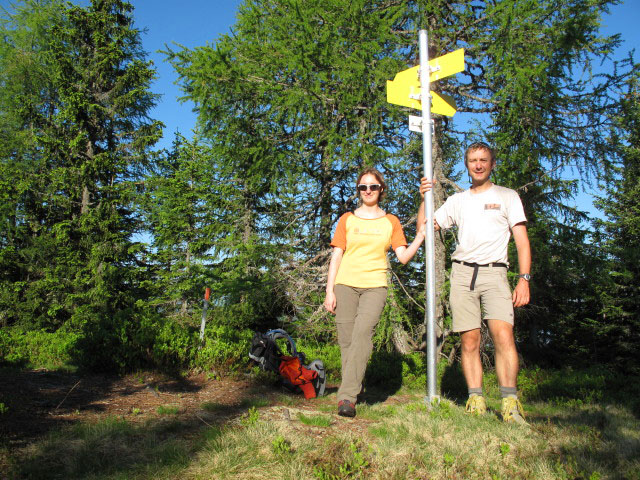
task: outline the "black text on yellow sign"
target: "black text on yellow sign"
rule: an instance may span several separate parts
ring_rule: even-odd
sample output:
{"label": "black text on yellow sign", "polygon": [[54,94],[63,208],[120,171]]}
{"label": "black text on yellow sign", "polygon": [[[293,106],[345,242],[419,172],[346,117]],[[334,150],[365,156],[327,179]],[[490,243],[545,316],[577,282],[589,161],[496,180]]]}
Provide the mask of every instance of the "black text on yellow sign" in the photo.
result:
{"label": "black text on yellow sign", "polygon": [[[422,110],[422,105],[420,100],[421,90],[418,74],[420,66],[416,66],[397,73],[393,81],[387,81],[387,102],[407,107]],[[430,82],[434,82],[440,79],[457,73],[464,70],[464,49],[459,49],[455,51],[429,61],[430,75]],[[442,93],[431,92],[432,100],[431,113],[452,116],[456,113],[455,103],[452,97]]]}

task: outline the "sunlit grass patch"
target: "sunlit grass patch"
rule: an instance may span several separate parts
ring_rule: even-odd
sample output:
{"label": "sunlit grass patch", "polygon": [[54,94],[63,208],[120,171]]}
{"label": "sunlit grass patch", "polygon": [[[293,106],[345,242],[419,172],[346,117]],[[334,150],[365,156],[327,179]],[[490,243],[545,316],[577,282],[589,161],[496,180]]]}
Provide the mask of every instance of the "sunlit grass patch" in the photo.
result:
{"label": "sunlit grass patch", "polygon": [[302,423],[309,426],[324,427],[329,427],[331,424],[331,418],[323,415],[318,415],[308,416],[302,413],[298,413],[297,417],[300,421]]}
{"label": "sunlit grass patch", "polygon": [[295,402],[305,408],[285,407],[264,408],[269,402],[248,400],[241,405],[202,404],[202,410],[213,411],[230,408],[238,415],[226,417],[212,429],[194,418],[195,426],[167,416],[141,427],[116,419],[109,424],[64,430],[56,441],[40,442],[21,460],[18,478],[49,478],[50,471],[60,472],[61,478],[148,479],[198,478],[251,480],[267,478],[312,480],[327,479],[488,479],[533,478],[542,480],[571,479],[640,478],[640,422],[628,405],[595,402],[585,405],[539,400],[525,403],[531,427],[503,423],[499,417],[500,396],[488,396],[489,413],[483,417],[464,414],[464,405],[442,397],[439,404],[426,406],[422,392],[405,392],[401,395],[386,397],[384,402],[358,404],[356,419],[343,419],[335,416],[335,397]]}
{"label": "sunlit grass patch", "polygon": [[337,401],[333,402],[333,401],[329,402],[325,401],[326,402],[317,402],[315,403],[315,407],[318,411],[326,413],[331,414],[337,413]]}
{"label": "sunlit grass patch", "polygon": [[195,457],[191,465],[181,473],[180,478],[261,479],[267,478],[290,479],[302,479],[311,478],[309,468],[305,466],[304,458],[317,446],[312,438],[300,434],[287,422],[264,421],[257,419],[254,423],[244,425],[239,428],[232,427],[224,428],[222,434],[206,441],[202,449]]}
{"label": "sunlit grass patch", "polygon": [[206,402],[200,405],[201,409],[211,413],[223,413],[228,411],[232,408],[230,405],[216,402]]}
{"label": "sunlit grass patch", "polygon": [[[172,420],[139,428],[118,419],[68,430],[37,447],[21,472],[28,478],[46,478],[51,471],[58,471],[66,478],[186,478],[262,479],[267,471],[269,478],[288,479],[341,479],[356,478],[379,479],[432,478],[437,479],[460,478],[534,478],[543,480],[575,478],[636,478],[640,469],[639,422],[625,407],[592,407],[575,410],[558,409],[549,421],[534,423],[531,428],[505,424],[493,414],[481,417],[465,415],[463,407],[443,399],[439,405],[429,408],[418,397],[404,404],[396,404],[391,408],[383,404],[368,405],[366,424],[337,422],[320,441],[305,425],[317,426],[317,417],[307,412],[298,416],[300,423],[274,419],[252,406],[240,420],[220,427],[206,428],[198,435],[197,448],[179,436],[184,425]],[[302,421],[303,416],[311,420],[308,424]]]}
{"label": "sunlit grass patch", "polygon": [[282,404],[288,406],[293,406],[299,403],[299,398],[291,394],[281,394],[277,396],[276,401],[277,403]]}
{"label": "sunlit grass patch", "polygon": [[157,407],[156,412],[160,415],[176,415],[178,414],[180,410],[179,406],[175,405],[161,405]]}
{"label": "sunlit grass patch", "polygon": [[325,442],[322,450],[327,454],[312,456],[309,460],[312,465],[312,470],[313,476],[319,480],[327,480],[357,478],[369,478],[372,472],[370,467],[373,454],[373,450],[359,439],[348,439],[340,438],[329,442]]}

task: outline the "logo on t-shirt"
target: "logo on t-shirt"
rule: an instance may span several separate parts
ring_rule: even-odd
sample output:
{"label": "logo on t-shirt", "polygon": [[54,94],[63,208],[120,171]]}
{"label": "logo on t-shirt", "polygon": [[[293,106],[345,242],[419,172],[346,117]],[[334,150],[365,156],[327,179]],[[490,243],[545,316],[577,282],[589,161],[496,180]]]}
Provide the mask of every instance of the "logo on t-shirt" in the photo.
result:
{"label": "logo on t-shirt", "polygon": [[383,234],[383,233],[382,229],[376,228],[366,228],[354,227],[354,231],[353,229],[354,234],[361,235],[374,235],[378,236]]}
{"label": "logo on t-shirt", "polygon": [[485,204],[484,207],[485,210],[500,210],[501,206],[500,204]]}

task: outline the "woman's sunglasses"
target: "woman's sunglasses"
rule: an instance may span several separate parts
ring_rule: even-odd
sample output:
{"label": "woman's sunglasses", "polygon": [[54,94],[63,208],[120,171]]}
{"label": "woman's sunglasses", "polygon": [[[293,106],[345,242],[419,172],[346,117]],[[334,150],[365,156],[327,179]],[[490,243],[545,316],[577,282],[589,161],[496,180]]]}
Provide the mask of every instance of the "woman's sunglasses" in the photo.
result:
{"label": "woman's sunglasses", "polygon": [[379,191],[381,189],[381,185],[379,184],[369,184],[371,185],[363,184],[358,184],[356,189],[360,192],[364,192],[368,189],[369,189],[373,192]]}

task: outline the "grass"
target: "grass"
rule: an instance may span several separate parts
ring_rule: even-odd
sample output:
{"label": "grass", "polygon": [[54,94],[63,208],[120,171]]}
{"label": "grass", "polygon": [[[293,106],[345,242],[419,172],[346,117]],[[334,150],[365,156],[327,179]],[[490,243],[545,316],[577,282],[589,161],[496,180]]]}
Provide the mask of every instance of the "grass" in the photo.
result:
{"label": "grass", "polygon": [[[272,406],[263,401],[247,400],[241,409],[218,425],[207,425],[175,416],[155,418],[141,426],[119,418],[111,418],[95,424],[63,429],[22,451],[11,465],[17,478],[173,479],[260,479],[264,478],[321,480],[354,479],[550,479],[640,479],[640,421],[633,402],[616,401],[595,372],[549,372],[533,371],[520,382],[528,396],[524,400],[531,427],[503,424],[499,418],[499,403],[490,375],[488,379],[489,413],[482,417],[464,415],[464,404],[445,398],[437,406],[426,408],[423,391],[401,390],[384,403],[359,404],[356,419],[346,419],[335,415],[336,394],[309,402],[298,400],[304,411],[288,406]],[[578,386],[587,384],[597,391],[585,396]],[[224,407],[217,404],[203,404],[203,409],[216,412]],[[628,382],[627,399],[634,391],[634,382]]]}
{"label": "grass", "polygon": [[330,417],[322,415],[318,415],[308,416],[302,413],[298,413],[298,420],[303,424],[308,426],[325,427],[329,427],[332,422]]}
{"label": "grass", "polygon": [[158,406],[156,410],[159,415],[176,415],[179,413],[180,409],[178,406],[174,405],[160,405],[162,406]]}
{"label": "grass", "polygon": [[136,426],[123,419],[111,417],[95,424],[82,424],[55,432],[46,439],[30,447],[25,454],[29,460],[25,462],[14,462],[13,468],[18,472],[17,478],[47,479],[52,478],[128,478],[139,469],[151,472],[157,469],[169,472],[172,468],[183,469],[189,462],[190,444],[180,439],[180,432],[185,433],[185,425],[174,421],[149,423],[143,426]]}

